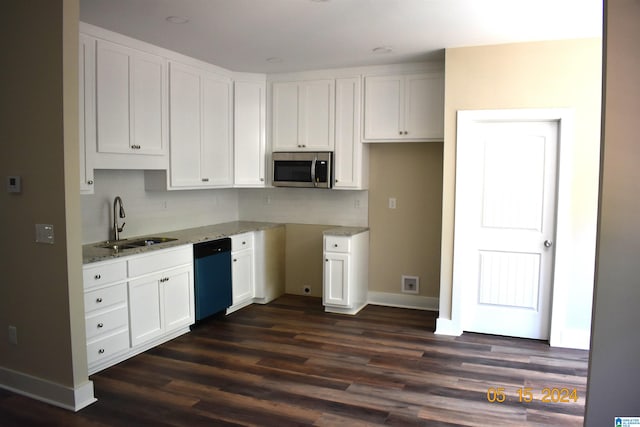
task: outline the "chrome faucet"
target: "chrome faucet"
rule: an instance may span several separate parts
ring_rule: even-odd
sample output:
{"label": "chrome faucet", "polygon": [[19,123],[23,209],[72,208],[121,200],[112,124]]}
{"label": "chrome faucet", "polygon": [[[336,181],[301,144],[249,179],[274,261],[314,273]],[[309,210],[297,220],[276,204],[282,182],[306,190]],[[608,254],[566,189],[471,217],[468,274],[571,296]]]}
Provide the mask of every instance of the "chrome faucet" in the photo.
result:
{"label": "chrome faucet", "polygon": [[[113,207],[113,225],[114,241],[119,241],[119,233],[123,231],[125,225],[124,221],[121,226],[118,225],[118,217],[117,215],[118,213],[120,218],[125,218],[126,215],[124,209],[121,197],[117,195],[114,200]],[[119,211],[116,210],[118,204],[119,202]]]}

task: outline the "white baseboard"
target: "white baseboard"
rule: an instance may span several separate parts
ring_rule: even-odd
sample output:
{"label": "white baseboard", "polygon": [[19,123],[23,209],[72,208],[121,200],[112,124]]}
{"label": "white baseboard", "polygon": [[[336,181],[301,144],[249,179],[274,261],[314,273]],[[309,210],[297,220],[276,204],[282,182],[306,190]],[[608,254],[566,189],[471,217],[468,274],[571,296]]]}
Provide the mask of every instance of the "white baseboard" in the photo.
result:
{"label": "white baseboard", "polygon": [[439,311],[439,300],[438,298],[415,295],[378,292],[368,291],[368,303],[374,305],[414,309],[433,311]]}
{"label": "white baseboard", "polygon": [[590,347],[590,330],[570,329],[565,329],[560,332],[560,340],[550,339],[550,346],[574,349],[588,350]]}
{"label": "white baseboard", "polygon": [[450,319],[441,318],[439,317],[436,321],[436,329],[435,334],[441,335],[458,336],[462,335],[462,330],[458,324]]}
{"label": "white baseboard", "polygon": [[13,392],[56,406],[73,411],[77,411],[95,402],[93,382],[89,380],[75,388],[66,386],[5,368],[0,367],[0,387]]}

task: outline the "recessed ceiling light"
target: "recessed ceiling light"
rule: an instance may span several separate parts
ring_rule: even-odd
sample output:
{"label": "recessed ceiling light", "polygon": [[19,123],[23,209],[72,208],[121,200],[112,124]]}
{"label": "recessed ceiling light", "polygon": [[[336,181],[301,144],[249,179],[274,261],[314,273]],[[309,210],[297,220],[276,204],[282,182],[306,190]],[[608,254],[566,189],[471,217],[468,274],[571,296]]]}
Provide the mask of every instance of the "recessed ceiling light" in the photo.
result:
{"label": "recessed ceiling light", "polygon": [[373,53],[382,54],[390,53],[393,52],[393,47],[389,46],[380,46],[373,49],[372,50]]}
{"label": "recessed ceiling light", "polygon": [[279,63],[283,62],[283,59],[279,57],[271,57],[266,59],[266,61],[270,63]]}
{"label": "recessed ceiling light", "polygon": [[166,18],[166,21],[176,24],[182,24],[186,23],[190,21],[190,18],[185,16],[170,16]]}

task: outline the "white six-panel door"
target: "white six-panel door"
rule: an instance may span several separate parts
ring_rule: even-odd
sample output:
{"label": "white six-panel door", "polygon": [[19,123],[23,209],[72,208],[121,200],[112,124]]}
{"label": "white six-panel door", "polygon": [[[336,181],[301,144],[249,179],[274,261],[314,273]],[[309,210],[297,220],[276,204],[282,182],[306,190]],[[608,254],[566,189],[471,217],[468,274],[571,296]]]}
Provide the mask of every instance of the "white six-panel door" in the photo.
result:
{"label": "white six-panel door", "polygon": [[468,331],[541,339],[549,339],[554,251],[558,139],[558,121],[521,121],[517,122],[479,122],[472,124],[466,138],[458,140],[457,154],[455,246],[454,253],[454,280],[464,288],[462,321],[463,330]]}

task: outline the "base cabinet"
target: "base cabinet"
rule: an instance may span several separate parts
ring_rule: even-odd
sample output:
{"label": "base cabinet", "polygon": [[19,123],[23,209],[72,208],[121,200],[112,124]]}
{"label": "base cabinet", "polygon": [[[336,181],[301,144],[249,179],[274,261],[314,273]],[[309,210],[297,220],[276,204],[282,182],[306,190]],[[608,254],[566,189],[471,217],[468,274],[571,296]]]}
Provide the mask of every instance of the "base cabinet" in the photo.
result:
{"label": "base cabinet", "polygon": [[83,271],[85,294],[85,317],[89,374],[92,374],[184,333],[188,332],[195,319],[192,244],[163,250],[85,265]]}
{"label": "base cabinet", "polygon": [[255,274],[254,251],[254,233],[250,232],[232,236],[232,252],[231,256],[232,260],[232,306],[227,309],[227,315],[252,303],[255,290]]}
{"label": "base cabinet", "polygon": [[369,232],[365,231],[351,236],[343,236],[325,235],[323,239],[324,255],[323,284],[323,303],[325,311],[346,314],[355,314],[367,305],[368,274],[368,258]]}

